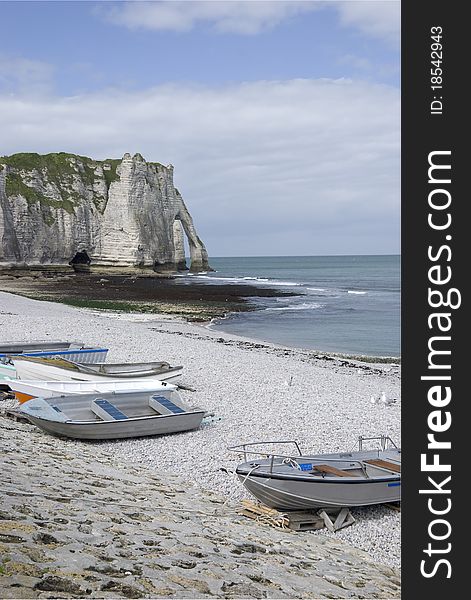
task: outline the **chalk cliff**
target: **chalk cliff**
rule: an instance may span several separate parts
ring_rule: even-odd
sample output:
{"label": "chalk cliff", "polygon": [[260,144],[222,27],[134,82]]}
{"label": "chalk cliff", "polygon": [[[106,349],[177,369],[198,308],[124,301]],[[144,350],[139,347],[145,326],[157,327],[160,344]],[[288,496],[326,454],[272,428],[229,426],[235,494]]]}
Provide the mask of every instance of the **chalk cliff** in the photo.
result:
{"label": "chalk cliff", "polygon": [[191,261],[190,270],[196,271],[209,269],[206,249],[196,232],[192,218],[173,182],[173,166],[145,161],[140,154],[125,154],[123,158],[100,161],[72,154],[58,153],[43,155],[25,153],[0,158],[0,265],[67,265],[77,252],[86,251],[93,266],[151,268],[159,272],[172,272],[186,268],[184,234],[188,239]]}

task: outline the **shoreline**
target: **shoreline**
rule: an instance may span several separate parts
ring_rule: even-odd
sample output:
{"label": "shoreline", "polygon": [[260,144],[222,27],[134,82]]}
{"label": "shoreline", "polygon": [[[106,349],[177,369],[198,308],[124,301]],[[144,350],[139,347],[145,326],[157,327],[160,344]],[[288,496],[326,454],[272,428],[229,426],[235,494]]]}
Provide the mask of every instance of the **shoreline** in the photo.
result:
{"label": "shoreline", "polygon": [[[240,338],[256,344],[290,349],[330,359],[349,360],[371,363],[401,364],[401,356],[371,355],[330,351],[277,344],[260,338],[253,338],[230,333],[222,328],[218,328],[218,324],[237,312],[249,312],[256,311],[257,307],[250,303],[250,299],[256,297],[295,297],[301,294],[251,285],[238,285],[198,284],[192,282],[184,286],[179,285],[172,295],[180,296],[175,302],[152,300],[151,302],[130,300],[116,300],[116,287],[107,290],[108,300],[68,296],[64,296],[54,285],[58,282],[78,282],[83,284],[78,290],[80,296],[86,291],[93,291],[93,285],[110,283],[110,279],[99,276],[62,274],[57,278],[57,273],[50,274],[43,280],[44,270],[36,277],[20,274],[0,272],[0,291],[22,297],[100,312],[111,315],[148,315],[158,318],[166,318],[191,323],[218,334]],[[156,277],[147,274],[141,279],[164,281],[172,281],[176,278]],[[113,276],[121,282],[136,282],[135,278],[131,276]],[[181,298],[183,288],[191,289],[186,299]],[[212,305],[210,298],[219,297]],[[94,283],[82,286],[88,280]]]}
{"label": "shoreline", "polygon": [[[214,413],[219,420],[192,432],[170,436],[99,443],[100,452],[115,460],[165,473],[173,471],[201,489],[219,493],[236,501],[245,496],[245,490],[232,474],[239,461],[226,448],[242,442],[272,439],[297,439],[303,449],[318,453],[344,451],[353,448],[357,435],[389,435],[400,444],[400,365],[350,360],[251,340],[210,330],[200,325],[162,316],[123,313],[117,314],[70,307],[62,304],[48,303],[0,292],[0,322],[3,339],[76,339],[109,347],[109,362],[162,360],[185,365],[181,383],[195,391],[182,391],[185,401]],[[400,515],[384,507],[354,509],[356,524],[333,536],[369,553],[373,559],[393,567],[400,566]],[[382,392],[392,401],[388,406],[375,401]]]}
{"label": "shoreline", "polygon": [[254,298],[276,298],[291,297],[300,295],[293,292],[246,284],[235,285],[209,284],[194,282],[188,283],[177,277],[130,273],[85,273],[11,270],[0,272],[0,291],[11,293],[24,297],[65,304],[78,307],[126,312],[135,311],[145,313],[174,315],[190,322],[208,322],[217,318],[223,318],[229,313],[256,311],[256,306],[249,301]]}
{"label": "shoreline", "polygon": [[[210,321],[206,323],[202,322],[194,322],[193,324],[207,329],[215,333],[219,333],[228,336],[236,337],[242,340],[263,346],[267,348],[276,348],[295,351],[312,355],[314,357],[325,360],[343,360],[377,364],[379,363],[386,364],[401,365],[401,356],[374,355],[370,355],[354,353],[348,353],[329,351],[325,351],[321,349],[315,349],[284,345],[257,338],[253,338],[232,333],[222,329],[210,328],[214,321]],[[223,319],[215,318],[215,322]]]}

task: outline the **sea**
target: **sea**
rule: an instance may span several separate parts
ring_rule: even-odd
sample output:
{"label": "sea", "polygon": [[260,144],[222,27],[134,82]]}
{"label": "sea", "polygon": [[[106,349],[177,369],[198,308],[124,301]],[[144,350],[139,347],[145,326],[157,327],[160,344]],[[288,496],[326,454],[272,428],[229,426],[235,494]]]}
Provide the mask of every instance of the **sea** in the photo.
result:
{"label": "sea", "polygon": [[345,354],[390,357],[400,357],[400,255],[351,255],[347,256],[218,257],[209,259],[214,272],[204,272],[188,276],[207,283],[244,284],[262,285],[296,293],[295,297],[267,298],[258,298],[254,300],[257,310],[250,312],[234,313],[210,323],[211,329],[291,347]]}

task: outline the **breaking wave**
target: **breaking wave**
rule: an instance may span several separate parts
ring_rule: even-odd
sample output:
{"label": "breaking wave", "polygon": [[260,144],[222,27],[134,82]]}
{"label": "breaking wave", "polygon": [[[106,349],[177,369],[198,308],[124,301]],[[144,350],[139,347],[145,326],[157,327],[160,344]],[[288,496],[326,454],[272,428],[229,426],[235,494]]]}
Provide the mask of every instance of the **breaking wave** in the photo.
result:
{"label": "breaking wave", "polygon": [[317,309],[324,308],[326,304],[316,303],[303,303],[299,304],[280,307],[270,307],[265,309],[265,311],[283,311],[304,310]]}

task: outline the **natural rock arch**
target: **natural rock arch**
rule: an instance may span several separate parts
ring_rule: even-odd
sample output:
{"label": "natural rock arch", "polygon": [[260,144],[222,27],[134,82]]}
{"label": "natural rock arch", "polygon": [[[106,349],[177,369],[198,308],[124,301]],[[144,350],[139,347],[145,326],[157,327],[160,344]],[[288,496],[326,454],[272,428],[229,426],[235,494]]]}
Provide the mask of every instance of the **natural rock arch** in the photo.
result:
{"label": "natural rock arch", "polygon": [[205,247],[198,235],[197,235],[192,218],[186,207],[181,196],[177,190],[175,190],[177,198],[181,201],[181,209],[175,218],[175,222],[179,221],[183,230],[187,237],[189,245],[191,265],[190,266],[190,272],[196,272],[210,269],[208,259],[208,255]]}
{"label": "natural rock arch", "polygon": [[127,153],[120,159],[95,160],[86,157],[64,153],[42,155],[26,153],[0,158],[0,263],[13,265],[65,265],[85,247],[94,267],[145,268],[164,273],[187,269],[185,262],[184,235],[188,238],[192,271],[210,270],[207,252],[197,233],[192,219],[179,192],[174,186],[172,165],[165,166],[155,162],[146,162],[140,154],[131,155]]}

